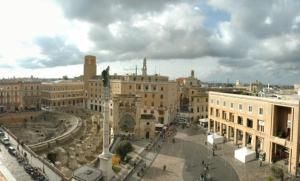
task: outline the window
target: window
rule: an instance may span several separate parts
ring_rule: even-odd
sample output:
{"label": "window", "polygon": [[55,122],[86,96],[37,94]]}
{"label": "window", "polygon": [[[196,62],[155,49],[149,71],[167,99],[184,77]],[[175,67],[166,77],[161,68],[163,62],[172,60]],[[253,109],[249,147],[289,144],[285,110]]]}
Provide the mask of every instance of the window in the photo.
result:
{"label": "window", "polygon": [[213,108],[211,106],[210,111],[210,115],[213,115]]}
{"label": "window", "polygon": [[249,106],[248,109],[249,112],[252,112],[252,106]]}
{"label": "window", "polygon": [[247,119],[247,127],[252,128],[253,128],[253,120],[249,119]]}
{"label": "window", "polygon": [[147,94],[145,94],[144,97],[147,98]]}
{"label": "window", "polygon": [[208,102],[208,98],[206,98],[206,102]]}
{"label": "window", "polygon": [[151,106],[154,106],[154,102],[153,103],[152,101]]}
{"label": "window", "polygon": [[243,118],[240,116],[238,116],[238,124],[243,125]]}
{"label": "window", "polygon": [[165,90],[163,89],[165,88],[161,87],[161,91]]}
{"label": "window", "polygon": [[163,99],[163,95],[161,93],[160,98]]}
{"label": "window", "polygon": [[258,120],[258,125],[257,130],[261,132],[264,132],[264,121],[262,120]]}
{"label": "window", "polygon": [[239,110],[242,110],[242,104],[239,104]]}
{"label": "window", "polygon": [[154,84],[152,88],[155,92],[156,89],[156,86]]}
{"label": "window", "polygon": [[259,115],[263,115],[263,108],[259,108]]}
{"label": "window", "polygon": [[233,102],[232,104],[231,102],[231,108],[235,107],[234,106]]}
{"label": "window", "polygon": [[213,99],[211,99],[210,102],[213,103]]}
{"label": "window", "polygon": [[197,111],[199,114],[200,110],[199,107],[197,107]]}
{"label": "window", "polygon": [[226,102],[224,100],[223,104],[224,108],[226,106]]}
{"label": "window", "polygon": [[217,100],[217,105],[219,105],[219,100]]}
{"label": "window", "polygon": [[216,117],[220,117],[220,114],[219,109],[216,109]]}

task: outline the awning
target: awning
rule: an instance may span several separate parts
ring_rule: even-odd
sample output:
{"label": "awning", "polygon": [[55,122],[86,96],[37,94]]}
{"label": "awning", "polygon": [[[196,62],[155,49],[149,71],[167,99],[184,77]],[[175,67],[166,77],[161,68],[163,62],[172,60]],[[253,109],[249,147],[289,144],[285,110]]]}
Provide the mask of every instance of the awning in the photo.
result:
{"label": "awning", "polygon": [[251,161],[256,159],[256,152],[246,147],[245,147],[235,150],[234,155],[235,158],[244,163],[247,162]]}
{"label": "awning", "polygon": [[156,125],[155,123],[155,127],[158,127],[163,128],[164,126],[164,124],[157,123]]}
{"label": "awning", "polygon": [[204,119],[199,119],[199,122],[202,123],[208,123],[208,118],[202,118]]}
{"label": "awning", "polygon": [[212,134],[207,136],[207,142],[211,144],[219,144],[224,142],[224,137],[219,135],[215,133]]}

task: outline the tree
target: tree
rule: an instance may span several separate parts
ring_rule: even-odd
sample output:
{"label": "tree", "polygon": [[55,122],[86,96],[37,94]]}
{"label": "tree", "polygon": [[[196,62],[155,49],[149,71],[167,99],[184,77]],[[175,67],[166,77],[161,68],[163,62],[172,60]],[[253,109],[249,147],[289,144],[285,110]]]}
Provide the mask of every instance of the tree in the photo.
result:
{"label": "tree", "polygon": [[283,180],[284,176],[284,172],[282,168],[279,168],[275,166],[272,166],[271,169],[273,176],[282,180]]}
{"label": "tree", "polygon": [[133,151],[133,147],[131,143],[129,141],[125,140],[121,141],[120,141],[116,147],[116,153],[120,156],[122,161],[124,161],[124,159],[129,152]]}

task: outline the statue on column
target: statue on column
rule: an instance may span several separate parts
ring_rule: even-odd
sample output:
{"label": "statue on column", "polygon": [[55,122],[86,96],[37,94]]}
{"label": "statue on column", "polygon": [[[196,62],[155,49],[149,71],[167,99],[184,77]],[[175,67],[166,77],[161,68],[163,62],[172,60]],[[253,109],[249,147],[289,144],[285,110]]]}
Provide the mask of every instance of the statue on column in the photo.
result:
{"label": "statue on column", "polygon": [[104,87],[109,87],[110,84],[109,79],[109,71],[110,67],[109,66],[104,70],[102,72],[103,86]]}

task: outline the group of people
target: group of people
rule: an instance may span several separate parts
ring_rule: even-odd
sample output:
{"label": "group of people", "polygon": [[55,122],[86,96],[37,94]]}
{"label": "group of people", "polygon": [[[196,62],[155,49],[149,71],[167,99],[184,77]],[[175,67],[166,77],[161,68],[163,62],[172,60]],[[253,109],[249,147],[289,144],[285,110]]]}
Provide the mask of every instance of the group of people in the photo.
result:
{"label": "group of people", "polygon": [[200,181],[205,181],[203,180],[207,179],[207,177],[209,170],[209,165],[207,162],[206,164],[204,160],[202,160],[203,171],[200,176]]}

